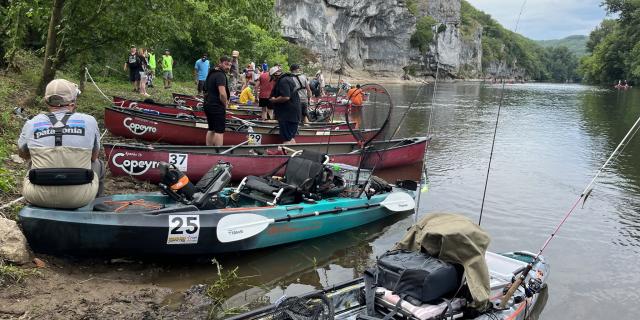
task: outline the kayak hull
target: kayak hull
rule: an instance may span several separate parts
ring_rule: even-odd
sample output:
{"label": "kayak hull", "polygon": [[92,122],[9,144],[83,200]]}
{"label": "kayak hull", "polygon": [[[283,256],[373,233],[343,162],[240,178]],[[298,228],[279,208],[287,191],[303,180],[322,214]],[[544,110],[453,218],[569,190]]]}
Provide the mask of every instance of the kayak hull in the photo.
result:
{"label": "kayak hull", "polygon": [[[125,98],[114,96],[113,101],[114,105],[121,108],[144,111],[155,111],[163,114],[176,115],[176,116],[181,115],[191,116],[203,118],[206,116],[203,110],[197,110],[202,108],[202,105],[196,106],[189,106],[165,104],[150,102],[129,100]],[[247,120],[251,120],[260,118],[260,112],[254,108],[250,109],[227,109],[226,119],[230,119],[237,118]]]}
{"label": "kayak hull", "polygon": [[[365,198],[333,198],[319,201],[315,204],[300,204],[284,206],[250,207],[198,211],[195,207],[177,204],[164,195],[153,193],[121,195],[99,198],[93,203],[85,207],[74,210],[61,210],[27,206],[19,212],[20,223],[32,249],[37,252],[91,255],[102,254],[131,255],[204,255],[249,250],[274,246],[319,237],[357,227],[396,214],[379,206],[299,219],[271,224],[262,232],[250,238],[234,242],[222,243],[217,238],[216,227],[221,219],[226,216],[241,213],[251,213],[274,219],[317,211],[379,203],[386,198],[386,194],[376,195],[369,200]],[[94,211],[94,205],[108,201],[136,201],[141,199],[149,202],[165,204],[165,208],[153,210],[114,212]]]}
{"label": "kayak hull", "polygon": [[[541,281],[544,290],[546,290],[546,281],[550,268],[543,256],[536,261],[532,261],[535,255],[529,252],[513,252],[501,254],[487,252],[485,256],[490,275],[490,280],[492,291],[491,300],[494,305],[498,303],[501,297],[503,288],[509,284],[514,273],[526,266],[527,262],[533,262],[533,268],[527,277],[526,281],[534,277]],[[325,296],[327,302],[333,306],[334,319],[347,320],[355,320],[360,316],[366,314],[366,306],[363,300],[365,283],[363,277],[338,284],[305,294],[298,297],[304,301],[313,300],[318,301],[319,297]],[[539,313],[544,306],[545,301],[542,297],[546,292],[541,291],[519,303],[513,303],[513,299],[503,310],[495,310],[466,319],[487,320],[492,319],[525,320],[534,313]],[[229,318],[229,320],[244,320],[273,319],[276,314],[286,309],[278,310],[278,306],[270,305]],[[407,319],[411,320],[424,319],[429,320],[444,319],[438,316],[442,313],[435,310],[428,312],[436,315],[430,317],[425,309],[418,313],[419,317],[411,313],[410,309],[400,308],[396,317],[391,319]],[[383,297],[378,295],[375,302],[376,312],[384,310],[388,313],[395,309],[395,304],[390,303]],[[521,286],[514,295],[524,299],[525,293]],[[401,307],[417,308],[405,301]],[[382,319],[385,315],[377,313],[375,319]],[[447,303],[443,302],[439,307],[444,308]],[[461,318],[454,315],[454,319]]]}

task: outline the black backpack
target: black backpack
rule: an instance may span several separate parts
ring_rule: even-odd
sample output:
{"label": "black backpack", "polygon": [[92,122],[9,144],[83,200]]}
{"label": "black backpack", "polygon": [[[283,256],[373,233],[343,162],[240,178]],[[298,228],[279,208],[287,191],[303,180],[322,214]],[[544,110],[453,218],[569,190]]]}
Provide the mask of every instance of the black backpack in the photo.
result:
{"label": "black backpack", "polygon": [[374,310],[375,287],[383,287],[391,291],[405,300],[415,305],[419,305],[423,303],[433,303],[446,296],[455,292],[460,288],[462,280],[462,269],[424,253],[404,250],[393,250],[385,253],[377,259],[375,267],[364,272],[367,312],[371,316]]}

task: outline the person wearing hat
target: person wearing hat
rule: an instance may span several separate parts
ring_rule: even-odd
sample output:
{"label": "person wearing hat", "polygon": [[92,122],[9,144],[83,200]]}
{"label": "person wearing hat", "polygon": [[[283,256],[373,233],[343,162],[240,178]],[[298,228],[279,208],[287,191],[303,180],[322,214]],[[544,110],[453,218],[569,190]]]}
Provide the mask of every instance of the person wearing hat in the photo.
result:
{"label": "person wearing hat", "polygon": [[263,71],[260,75],[257,81],[256,87],[258,92],[259,105],[262,110],[261,116],[262,120],[274,119],[273,108],[269,100],[275,83],[271,78],[269,73],[269,69],[263,69]]}
{"label": "person wearing hat", "polygon": [[23,184],[23,195],[28,202],[36,206],[67,209],[78,208],[87,205],[98,195],[102,193],[102,180],[105,171],[104,165],[98,158],[100,143],[99,129],[95,118],[89,115],[76,112],[76,99],[79,92],[77,85],[64,79],[55,79],[46,86],[44,100],[48,107],[48,112],[39,114],[25,123],[18,140],[18,151],[20,156],[29,162],[30,170]]}
{"label": "person wearing hat", "polygon": [[222,56],[217,66],[209,71],[205,83],[204,103],[203,108],[207,119],[208,127],[208,131],[206,137],[206,146],[219,146],[223,145],[223,141],[225,128],[226,114],[226,109],[229,103],[230,93],[229,85],[227,75],[231,67],[231,59],[227,56]]}
{"label": "person wearing hat", "polygon": [[195,62],[194,69],[194,74],[196,78],[195,81],[197,88],[198,95],[202,95],[204,91],[205,81],[209,72],[210,67],[210,63],[208,59],[208,55],[205,53],[202,57]]}
{"label": "person wearing hat", "polygon": [[298,94],[300,102],[301,118],[303,123],[307,124],[309,122],[308,115],[309,100],[312,94],[307,77],[303,73],[302,68],[297,64],[291,64],[290,70],[293,75],[292,79],[294,80],[295,88],[295,92]]}
{"label": "person wearing hat", "polygon": [[280,135],[284,141],[284,144],[292,144],[296,143],[295,139],[298,129],[298,125],[301,119],[300,100],[295,90],[295,85],[291,76],[284,77],[281,69],[276,66],[270,69],[270,75],[274,78],[276,82],[271,95],[270,102],[273,106],[278,123]]}
{"label": "person wearing hat", "polygon": [[173,79],[173,75],[172,70],[174,63],[174,61],[168,49],[165,49],[164,55],[162,57],[161,63],[163,71],[164,84],[164,88],[166,89],[171,88],[171,84]]}
{"label": "person wearing hat", "polygon": [[233,91],[237,90],[238,84],[240,80],[239,73],[239,51],[234,50],[233,52],[232,50],[232,57],[230,70],[231,76],[231,88]]}
{"label": "person wearing hat", "polygon": [[124,65],[124,70],[129,70],[129,79],[133,87],[133,92],[139,92],[140,71],[142,71],[142,67],[141,63],[136,47],[132,45],[130,48],[130,53]]}

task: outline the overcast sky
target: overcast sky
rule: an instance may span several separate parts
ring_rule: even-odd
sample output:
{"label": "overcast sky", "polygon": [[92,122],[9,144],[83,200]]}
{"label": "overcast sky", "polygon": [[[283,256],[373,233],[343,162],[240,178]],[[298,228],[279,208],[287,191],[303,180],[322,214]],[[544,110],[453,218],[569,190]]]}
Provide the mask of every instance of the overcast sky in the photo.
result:
{"label": "overcast sky", "polygon": [[[603,0],[527,0],[519,23],[517,32],[535,40],[543,40],[558,39],[573,35],[588,35],[602,20],[605,16],[605,10],[600,5]],[[489,14],[506,28],[514,31],[517,19],[524,0],[466,0],[476,8]]]}

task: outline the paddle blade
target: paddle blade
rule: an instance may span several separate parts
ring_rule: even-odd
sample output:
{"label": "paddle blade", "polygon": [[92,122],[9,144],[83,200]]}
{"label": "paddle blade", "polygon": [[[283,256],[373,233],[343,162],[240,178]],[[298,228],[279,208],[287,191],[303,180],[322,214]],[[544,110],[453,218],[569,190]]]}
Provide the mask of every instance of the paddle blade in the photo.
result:
{"label": "paddle blade", "polygon": [[237,241],[249,238],[258,234],[265,230],[274,220],[255,214],[248,214],[239,213],[227,215],[220,219],[217,225],[216,230],[217,237],[220,242],[225,243]]}
{"label": "paddle blade", "polygon": [[413,197],[407,193],[403,192],[395,192],[388,195],[386,199],[380,203],[381,206],[391,211],[396,212],[409,211],[415,209],[415,201]]}

